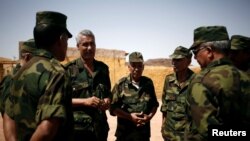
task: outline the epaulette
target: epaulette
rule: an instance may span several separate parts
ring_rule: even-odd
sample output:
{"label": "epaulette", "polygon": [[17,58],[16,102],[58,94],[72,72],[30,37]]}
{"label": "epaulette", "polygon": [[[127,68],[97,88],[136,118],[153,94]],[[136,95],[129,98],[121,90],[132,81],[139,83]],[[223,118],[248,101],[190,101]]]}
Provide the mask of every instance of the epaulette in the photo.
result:
{"label": "epaulette", "polygon": [[44,60],[48,59],[43,57],[37,56],[35,56],[33,57],[18,70],[20,71],[18,71],[14,74],[13,78],[17,78],[18,77],[28,68],[33,64],[43,59]]}
{"label": "epaulette", "polygon": [[168,81],[172,81],[176,80],[175,75],[174,77],[174,73],[172,73],[167,75],[166,74],[165,79],[168,78]]}
{"label": "epaulette", "polygon": [[97,60],[95,60],[96,63],[106,67],[108,67],[108,65],[101,61]]}
{"label": "epaulette", "polygon": [[118,84],[119,84],[127,80],[127,77],[121,77],[123,78],[119,79]]}
{"label": "epaulette", "polygon": [[146,76],[141,76],[140,81],[145,81],[149,82],[153,80]]}
{"label": "epaulette", "polygon": [[57,71],[60,72],[65,72],[65,70],[62,64],[57,60],[53,58],[51,60],[51,67]]}
{"label": "epaulette", "polygon": [[76,64],[76,61],[77,59],[74,60],[69,62],[63,65],[66,69],[67,67],[73,65],[71,64]]}

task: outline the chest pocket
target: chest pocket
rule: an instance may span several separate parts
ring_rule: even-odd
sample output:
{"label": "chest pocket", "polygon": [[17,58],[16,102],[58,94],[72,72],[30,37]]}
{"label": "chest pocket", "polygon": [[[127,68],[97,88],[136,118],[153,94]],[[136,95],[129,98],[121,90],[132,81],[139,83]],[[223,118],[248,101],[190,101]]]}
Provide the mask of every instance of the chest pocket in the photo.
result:
{"label": "chest pocket", "polygon": [[80,82],[74,83],[72,85],[73,93],[72,97],[76,98],[80,98],[78,97],[84,98],[91,97],[90,89],[91,90],[89,83],[86,81],[82,81],[84,82]]}
{"label": "chest pocket", "polygon": [[185,118],[185,100],[186,98],[184,94],[182,93],[178,95],[176,94],[168,94],[165,98],[167,102],[167,110],[172,113],[171,114],[172,118],[177,120]]}
{"label": "chest pocket", "polygon": [[126,96],[124,94],[123,98],[122,103],[123,101],[122,109],[131,113],[134,112],[139,112],[148,113],[149,109],[148,107],[148,103],[150,98],[143,95],[140,98],[138,94],[134,94],[136,95]]}
{"label": "chest pocket", "polygon": [[177,94],[169,93],[165,96],[165,97],[167,109],[169,111],[174,111],[176,103],[177,96],[175,95]]}
{"label": "chest pocket", "polygon": [[169,111],[178,112],[184,112],[183,105],[185,105],[185,95],[183,94],[179,94],[179,95],[171,93],[172,94],[167,94],[165,98],[165,99],[167,103],[167,108]]}

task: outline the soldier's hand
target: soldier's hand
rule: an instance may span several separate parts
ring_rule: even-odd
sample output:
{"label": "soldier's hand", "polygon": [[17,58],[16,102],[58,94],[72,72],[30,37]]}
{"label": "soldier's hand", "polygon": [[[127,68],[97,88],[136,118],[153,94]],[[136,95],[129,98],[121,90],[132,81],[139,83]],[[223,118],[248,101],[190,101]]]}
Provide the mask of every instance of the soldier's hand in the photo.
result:
{"label": "soldier's hand", "polygon": [[93,96],[89,98],[87,98],[87,105],[91,107],[98,108],[101,102],[101,100],[97,97]]}
{"label": "soldier's hand", "polygon": [[99,107],[99,109],[104,111],[108,109],[109,109],[110,105],[110,99],[108,98],[103,98],[105,99],[101,100]]}
{"label": "soldier's hand", "polygon": [[151,117],[146,114],[143,114],[143,120],[142,121],[144,124],[150,121],[151,119]]}
{"label": "soldier's hand", "polygon": [[131,120],[138,126],[142,126],[143,124],[143,114],[141,113],[131,113]]}

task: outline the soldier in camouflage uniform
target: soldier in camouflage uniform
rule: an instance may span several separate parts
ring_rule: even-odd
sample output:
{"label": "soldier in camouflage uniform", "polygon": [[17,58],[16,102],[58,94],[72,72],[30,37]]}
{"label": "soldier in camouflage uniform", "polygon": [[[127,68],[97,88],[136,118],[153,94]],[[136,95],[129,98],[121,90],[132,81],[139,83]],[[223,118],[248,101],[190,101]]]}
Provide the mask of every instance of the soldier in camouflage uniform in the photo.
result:
{"label": "soldier in camouflage uniform", "polygon": [[151,79],[147,77],[142,75],[144,69],[143,58],[142,54],[139,52],[134,52],[129,55],[129,61],[128,68],[130,72],[128,76],[121,78],[119,81],[114,87],[112,91],[113,97],[111,104],[110,110],[110,114],[117,117],[117,127],[115,135],[116,137],[116,141],[149,141],[151,133],[150,132],[150,121],[155,114],[159,105],[157,100],[153,83]]}
{"label": "soldier in camouflage uniform", "polygon": [[249,129],[250,110],[249,105],[250,81],[246,74],[236,68],[226,57],[230,47],[230,43],[226,27],[222,26],[207,26],[194,29],[194,42],[190,49],[191,49],[194,54],[196,59],[200,65],[202,70],[192,79],[187,90],[187,112],[190,118],[190,125],[185,132],[185,140],[194,140],[205,141],[209,139],[212,135],[209,134],[211,129],[218,128],[229,131],[231,129],[236,130],[235,127],[240,127],[241,130],[246,130],[241,126],[245,126]]}
{"label": "soldier in camouflage uniform", "polygon": [[67,17],[63,14],[51,11],[36,12],[36,25],[34,28],[34,37],[36,46],[39,50],[34,53],[32,59],[24,65],[21,68],[13,77],[12,83],[10,87],[10,95],[6,101],[6,112],[11,118],[15,120],[17,129],[17,137],[19,141],[36,140],[54,140],[67,141],[71,139],[73,129],[72,124],[73,122],[71,96],[72,92],[70,88],[71,87],[69,79],[59,61],[63,61],[66,54],[68,38],[72,37],[66,27],[66,21]]}
{"label": "soldier in camouflage uniform", "polygon": [[239,69],[245,72],[250,76],[250,43],[250,38],[245,36],[239,35],[233,35],[231,38],[230,58],[233,62],[233,64]]}
{"label": "soldier in camouflage uniform", "polygon": [[111,99],[110,100],[111,94],[110,90],[111,88],[111,84],[109,74],[109,67],[103,62],[94,59],[95,55],[96,48],[95,37],[93,33],[89,30],[82,30],[78,35],[76,39],[77,43],[77,47],[79,51],[81,56],[65,65],[70,76],[72,84],[73,93],[72,102],[73,106],[74,124],[74,137],[75,141],[85,140],[94,141],[107,141],[109,126],[107,121],[107,117],[105,112],[109,107]]}
{"label": "soldier in camouflage uniform", "polygon": [[185,92],[189,84],[189,81],[194,72],[188,68],[191,62],[192,55],[191,51],[184,47],[180,46],[178,46],[170,57],[172,59],[172,63],[174,71],[174,73],[170,74],[165,77],[164,88],[163,86],[162,102],[161,111],[163,115],[163,120],[161,133],[165,141],[183,141],[184,132],[185,128],[188,123],[185,108],[187,107],[185,106],[186,100],[186,94]]}
{"label": "soldier in camouflage uniform", "polygon": [[33,39],[26,40],[28,41],[23,42],[19,49],[20,53],[20,63],[17,64],[13,69],[13,70],[11,74],[4,77],[0,84],[0,109],[3,119],[3,129],[6,141],[7,140],[14,140],[17,138],[16,135],[16,129],[14,120],[13,120],[4,112],[5,110],[5,102],[10,93],[10,86],[13,75],[19,70],[21,66],[28,62],[32,57],[33,52],[37,49],[36,48],[35,43]]}

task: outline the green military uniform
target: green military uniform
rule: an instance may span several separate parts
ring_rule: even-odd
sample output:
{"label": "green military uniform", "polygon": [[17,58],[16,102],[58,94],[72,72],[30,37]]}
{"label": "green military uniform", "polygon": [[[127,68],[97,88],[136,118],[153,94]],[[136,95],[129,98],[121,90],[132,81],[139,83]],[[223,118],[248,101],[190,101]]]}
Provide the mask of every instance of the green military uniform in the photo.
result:
{"label": "green military uniform", "polygon": [[[68,141],[72,138],[73,124],[72,104],[71,95],[72,93],[71,84],[68,76],[67,76],[63,67],[58,60],[56,60],[52,54],[48,50],[40,49],[35,51],[31,60],[30,60],[13,76],[13,80],[10,89],[10,95],[6,101],[6,112],[11,118],[15,120],[16,124],[17,132],[17,136],[18,140],[23,141],[31,140],[30,139],[37,127],[43,120],[52,119],[61,119],[62,123],[57,130],[53,140],[59,141]],[[67,17],[61,13],[46,11],[42,12],[37,12],[36,17],[37,17],[36,26],[46,26],[50,25],[54,27],[58,27],[62,28],[67,32],[66,25],[66,21]]]}
{"label": "green military uniform", "polygon": [[0,111],[2,115],[3,115],[3,114],[5,110],[5,102],[9,94],[9,88],[11,83],[12,77],[20,68],[20,64],[16,64],[18,65],[14,68],[13,69],[12,73],[8,75],[5,76],[0,83]]}
{"label": "green military uniform", "polygon": [[[147,77],[143,76],[141,76],[139,86],[139,88],[137,88],[132,84],[132,80],[130,76],[131,75],[128,76],[120,79],[118,83],[116,84],[115,85],[112,91],[113,95],[113,97],[110,110],[112,115],[112,113],[113,109],[119,108],[129,113],[138,112],[138,113],[142,112],[146,114],[149,114],[154,107],[158,107],[159,104],[157,100],[153,83],[151,79]],[[142,139],[148,139],[150,136],[150,122],[148,122],[143,126],[141,126],[137,127],[132,121],[128,120],[118,117],[117,120],[117,127],[115,135],[117,137],[117,141],[126,141],[130,140],[137,141],[142,141]]]}
{"label": "green military uniform", "polygon": [[174,140],[179,141],[183,140],[184,132],[185,129],[188,122],[185,109],[186,107],[186,90],[189,84],[189,80],[190,80],[194,73],[192,70],[188,69],[188,71],[187,80],[180,86],[175,74],[171,74],[166,76],[163,89],[162,100],[161,112],[166,113],[166,116],[164,122],[162,126],[162,135],[164,138],[168,138],[170,140]]}
{"label": "green military uniform", "polygon": [[[188,124],[188,122],[186,114],[186,93],[185,93],[190,82],[191,77],[193,76],[194,72],[188,68],[186,68],[187,73],[184,81],[180,83],[177,78],[177,74],[175,73],[170,74],[165,77],[164,85],[163,90],[162,97],[162,101],[161,112],[165,115],[161,130],[164,140],[169,141],[180,141],[184,140],[184,133],[185,129]],[[169,56],[172,59],[183,59],[187,58],[191,60],[192,54],[187,48],[180,46],[178,46],[175,50],[173,54]]]}
{"label": "green military uniform", "polygon": [[[250,85],[250,81],[246,74],[232,66],[231,61],[224,59],[220,59],[222,60],[215,61],[209,64],[206,69],[203,70],[198,74],[195,77],[191,82],[190,86],[188,90],[188,98],[187,98],[189,110],[189,115],[192,116],[192,120],[190,130],[191,135],[192,136],[188,135],[189,138],[197,138],[197,140],[206,140],[208,136],[208,127],[214,125],[221,125],[225,126],[229,125],[234,126],[234,124],[238,124],[239,126],[243,126],[244,124],[249,126],[249,115],[244,115],[249,113],[249,108],[246,103],[249,105]],[[246,95],[246,99],[241,96]],[[248,123],[243,123],[248,120]],[[248,116],[248,119],[245,117]]]}
{"label": "green military uniform", "polygon": [[[110,98],[111,94],[110,90],[111,88],[111,84],[109,74],[109,70],[108,66],[104,63],[100,61],[94,60],[93,64],[94,68],[93,76],[89,75],[88,70],[84,67],[84,63],[81,58],[78,58],[65,65],[70,76],[73,90],[73,94],[72,98],[87,98],[95,96],[101,99],[106,98]],[[98,110],[97,108],[85,107],[76,107],[73,108],[75,132],[78,132],[83,139],[88,139],[84,135],[84,133],[90,133],[88,134],[95,133],[98,140],[106,140],[108,135],[109,127],[107,120],[107,117],[105,111]],[[93,138],[88,140],[94,140]]]}
{"label": "green military uniform", "polygon": [[65,70],[58,61],[54,59],[50,53],[44,50],[40,50],[40,55],[35,56],[19,70],[17,74],[13,77],[13,81],[11,87],[11,94],[6,102],[6,112],[11,118],[15,120],[18,129],[17,134],[18,140],[29,140],[36,128],[37,124],[46,119],[51,118],[61,118],[64,122],[63,126],[58,129],[58,133],[55,138],[55,140],[69,140],[68,136],[66,136],[70,133],[72,126],[72,119],[73,121],[71,110],[72,103],[71,102],[71,93],[70,82],[68,78],[65,74]]}
{"label": "green military uniform", "polygon": [[[187,91],[187,108],[190,121],[190,125],[185,132],[185,136],[186,140],[208,140],[209,136],[212,136],[209,130],[220,127],[228,131],[231,129],[235,130],[234,126],[235,127],[239,127],[243,130],[250,127],[250,110],[249,106],[250,98],[250,81],[246,74],[236,68],[232,64],[229,60],[225,58],[214,60],[211,62],[196,75],[191,81]],[[190,49],[194,48],[200,44],[211,41],[228,41],[228,37],[227,32],[225,27],[217,26],[212,27],[203,27],[197,28],[194,32],[194,43]]]}
{"label": "green military uniform", "polygon": [[[2,114],[2,116],[5,110],[5,102],[8,96],[9,96],[10,90],[10,88],[9,90],[11,84],[12,78],[12,77],[21,67],[20,63],[18,63],[13,69],[11,74],[8,75],[4,77],[0,84],[0,111]],[[33,39],[30,39],[22,43],[22,45],[20,47],[20,53],[31,53],[31,55],[34,51],[35,53],[36,48],[35,43]]]}

